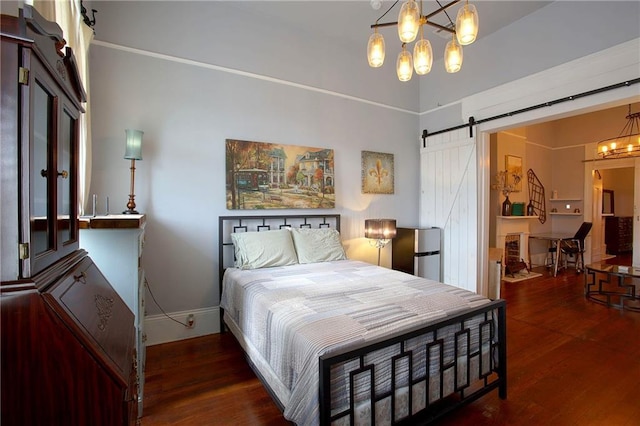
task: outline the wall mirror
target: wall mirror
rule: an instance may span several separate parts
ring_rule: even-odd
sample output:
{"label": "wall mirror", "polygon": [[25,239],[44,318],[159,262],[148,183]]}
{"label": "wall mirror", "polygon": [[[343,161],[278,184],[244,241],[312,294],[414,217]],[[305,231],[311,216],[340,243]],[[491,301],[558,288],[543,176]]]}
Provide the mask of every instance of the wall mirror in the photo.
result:
{"label": "wall mirror", "polygon": [[602,193],[602,216],[614,216],[614,190],[608,190],[604,189]]}

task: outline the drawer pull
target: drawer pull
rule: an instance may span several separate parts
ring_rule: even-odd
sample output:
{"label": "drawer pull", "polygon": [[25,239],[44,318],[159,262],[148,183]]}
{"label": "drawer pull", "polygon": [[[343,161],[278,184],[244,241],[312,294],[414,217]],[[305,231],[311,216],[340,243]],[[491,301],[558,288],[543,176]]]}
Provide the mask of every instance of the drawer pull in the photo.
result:
{"label": "drawer pull", "polygon": [[75,282],[79,282],[78,281],[86,284],[86,273],[83,271],[79,273],[81,274],[75,275],[73,277]]}

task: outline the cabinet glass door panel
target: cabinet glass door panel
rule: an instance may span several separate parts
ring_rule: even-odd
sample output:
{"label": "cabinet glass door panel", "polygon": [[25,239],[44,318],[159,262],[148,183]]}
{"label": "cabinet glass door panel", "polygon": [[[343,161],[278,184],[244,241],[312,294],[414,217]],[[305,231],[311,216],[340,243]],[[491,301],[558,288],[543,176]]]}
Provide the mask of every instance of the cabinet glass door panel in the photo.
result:
{"label": "cabinet glass door panel", "polygon": [[65,243],[76,240],[75,221],[70,219],[75,217],[75,208],[76,198],[73,184],[76,178],[75,171],[72,167],[73,155],[76,137],[76,120],[65,110],[62,115],[61,122],[61,129],[60,139],[58,145],[58,163],[57,167],[58,197],[58,210],[57,214],[58,226],[58,231],[61,236],[61,243]]}
{"label": "cabinet glass door panel", "polygon": [[49,202],[51,198],[51,183],[53,166],[52,147],[52,122],[53,98],[44,87],[36,82],[33,97],[33,122],[32,151],[31,155],[33,163],[31,170],[31,177],[32,201],[30,222],[31,232],[31,249],[36,256],[54,248],[54,236],[52,232],[51,211],[52,207]]}

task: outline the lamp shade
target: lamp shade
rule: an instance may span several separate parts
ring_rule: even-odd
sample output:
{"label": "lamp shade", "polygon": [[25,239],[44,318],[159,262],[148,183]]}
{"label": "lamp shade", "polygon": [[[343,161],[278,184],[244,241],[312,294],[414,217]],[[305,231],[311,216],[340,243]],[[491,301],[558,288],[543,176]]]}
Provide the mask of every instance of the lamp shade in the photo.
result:
{"label": "lamp shade", "polygon": [[462,45],[468,45],[472,43],[476,40],[478,29],[478,14],[475,6],[467,4],[458,11],[456,22],[456,34],[458,42]]}
{"label": "lamp shade", "polygon": [[408,81],[411,79],[413,72],[413,63],[410,51],[409,53],[405,48],[404,45],[402,51],[399,53],[396,66],[398,79],[403,82]]}
{"label": "lamp shade", "polygon": [[398,34],[401,41],[407,43],[414,41],[417,35],[420,25],[420,14],[418,4],[413,0],[407,0],[402,6],[398,18]]}
{"label": "lamp shade", "polygon": [[383,36],[376,31],[369,38],[367,53],[368,61],[370,66],[376,68],[382,66],[384,61],[385,55],[385,44]]}
{"label": "lamp shade", "polygon": [[455,37],[446,44],[444,63],[445,61],[445,68],[448,73],[453,73],[457,72],[461,69],[463,58],[463,52],[462,47],[457,41]]}
{"label": "lamp shade", "polygon": [[424,75],[430,72],[432,66],[433,58],[432,48],[429,40],[424,39],[420,39],[414,46],[414,53],[413,57],[414,65],[415,70],[418,75]]}
{"label": "lamp shade", "polygon": [[126,137],[126,144],[124,158],[125,159],[142,160],[142,141],[143,131],[137,130],[125,129]]}
{"label": "lamp shade", "polygon": [[396,220],[392,219],[365,219],[365,237],[372,239],[393,239],[396,235]]}

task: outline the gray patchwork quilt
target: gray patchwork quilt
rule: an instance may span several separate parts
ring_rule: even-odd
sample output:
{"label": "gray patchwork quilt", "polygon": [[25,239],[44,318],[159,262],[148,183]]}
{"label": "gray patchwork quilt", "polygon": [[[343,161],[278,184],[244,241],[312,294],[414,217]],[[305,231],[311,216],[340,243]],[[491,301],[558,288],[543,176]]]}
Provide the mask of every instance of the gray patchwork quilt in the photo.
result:
{"label": "gray patchwork quilt", "polygon": [[284,416],[299,425],[318,425],[318,356],[359,343],[374,340],[398,331],[425,325],[474,307],[488,303],[488,299],[466,290],[385,268],[358,261],[344,260],[338,261],[250,270],[228,269],[224,275],[221,306],[225,311],[225,319],[245,350],[285,407]]}

